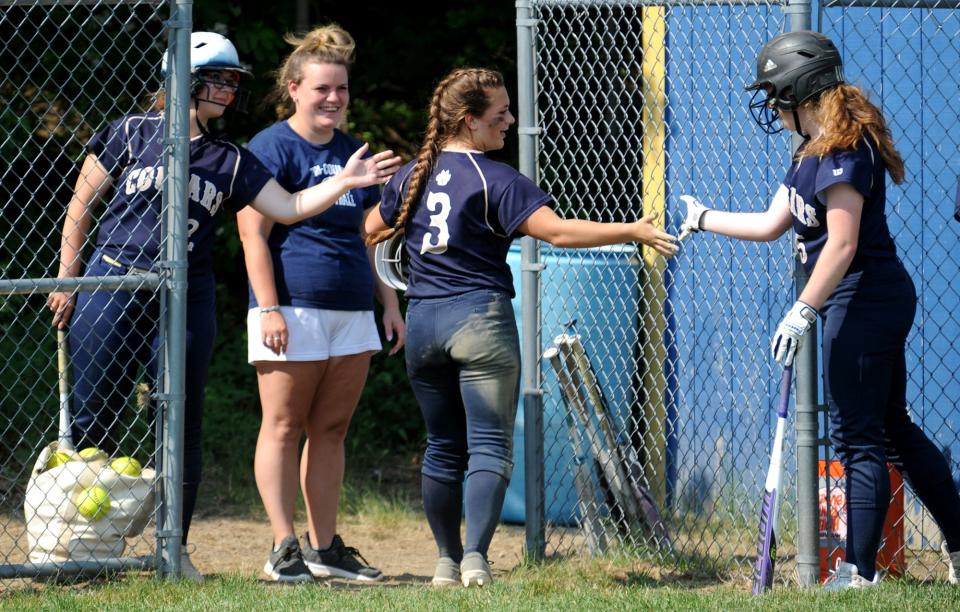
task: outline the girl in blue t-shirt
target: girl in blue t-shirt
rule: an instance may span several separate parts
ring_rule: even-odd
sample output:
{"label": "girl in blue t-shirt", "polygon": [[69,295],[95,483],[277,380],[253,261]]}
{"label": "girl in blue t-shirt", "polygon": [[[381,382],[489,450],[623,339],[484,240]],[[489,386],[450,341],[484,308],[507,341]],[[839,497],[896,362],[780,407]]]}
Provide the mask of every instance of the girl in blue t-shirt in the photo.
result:
{"label": "girl in blue t-shirt", "polygon": [[[251,209],[239,213],[238,220],[250,284],[250,309],[248,315],[248,360],[256,367],[263,416],[255,456],[255,477],[273,532],[273,547],[263,571],[277,581],[295,581],[330,576],[362,581],[378,581],[383,575],[336,534],[337,510],[344,472],[344,440],[365,383],[372,355],[382,348],[374,315],[374,295],[383,303],[383,325],[388,340],[397,337],[391,355],[403,346],[405,331],[395,291],[375,281],[360,231],[364,216],[380,201],[377,186],[348,191],[324,214],[286,227]],[[292,116],[258,133],[248,145],[283,187],[297,190],[336,179],[359,142],[337,129],[344,120],[349,100],[348,70],[353,60],[354,42],[348,33],[334,24],[313,30],[302,38],[286,38],[295,48],[278,71],[278,93],[293,104]],[[293,521],[299,479],[302,484],[308,523],[302,549],[298,546]],[[299,462],[298,447],[304,431],[308,437]]]}
{"label": "girl in blue t-shirt", "polygon": [[[196,32],[191,35],[190,177],[187,187],[188,213],[188,289],[185,385],[184,470],[182,544],[186,544],[201,475],[201,430],[204,390],[215,337],[215,285],[212,269],[214,235],[221,211],[236,212],[247,205],[280,222],[291,224],[326,210],[351,190],[378,185],[394,172],[400,160],[387,151],[365,159],[366,145],[344,160],[344,171],[332,180],[293,195],[275,180],[268,169],[245,149],[210,136],[205,128],[209,121],[218,118],[235,99],[241,76],[247,75],[230,40],[213,32]],[[78,276],[83,265],[82,255],[98,203],[106,200],[106,208],[99,220],[95,250],[84,268],[84,276],[115,276],[155,269],[161,258],[161,191],[164,185],[163,113],[157,111],[121,117],[92,137],[65,218],[61,247],[59,278]],[[47,301],[57,327],[71,326],[69,341],[74,374],[72,438],[77,448],[96,447],[113,454],[125,433],[118,428],[119,417],[131,395],[139,368],[146,367],[150,378],[156,374],[160,306],[153,291],[84,291],[75,296],[62,292],[51,293]],[[184,575],[198,581],[201,577],[184,552],[181,563]]]}
{"label": "girl in blue t-shirt", "polygon": [[682,234],[704,230],[747,240],[770,241],[793,227],[800,259],[810,280],[775,332],[771,349],[776,361],[790,367],[800,341],[820,316],[823,324],[823,378],[829,410],[831,440],[845,470],[848,532],[845,556],[827,584],[828,590],[871,586],[878,582],[875,563],[890,495],[887,461],[897,466],[941,528],[953,583],[960,560],[960,498],[943,455],[909,416],[906,399],[905,342],[913,321],[917,302],[914,285],[898,256],[886,221],[885,180],[888,173],[896,184],[904,181],[904,166],[881,112],[857,87],[844,83],[840,54],[830,39],[813,31],[796,31],[773,38],[759,53],[756,81],[747,88],[758,92],[751,107],[759,124],[773,134],[775,120],[805,138],[768,210],[762,213],[733,213],[709,210],[692,197],[682,196],[688,207]]}
{"label": "girl in blue t-shirt", "polygon": [[[422,493],[425,512],[440,553],[432,584],[489,585],[492,579],[486,558],[512,471],[512,443],[519,388],[520,360],[518,333],[511,302],[514,290],[506,253],[516,236],[528,235],[562,247],[588,247],[639,241],[668,256],[675,252],[674,238],[653,226],[654,214],[632,223],[599,223],[558,217],[551,207],[552,198],[514,168],[488,159],[483,153],[503,148],[505,134],[515,121],[501,74],[485,69],[458,69],[442,80],[432,95],[425,139],[417,157],[386,185],[380,206],[367,217],[368,243],[375,244],[403,230],[409,262],[406,363],[408,375],[426,423],[428,438],[422,473]],[[466,539],[460,540],[461,507],[466,516]]]}

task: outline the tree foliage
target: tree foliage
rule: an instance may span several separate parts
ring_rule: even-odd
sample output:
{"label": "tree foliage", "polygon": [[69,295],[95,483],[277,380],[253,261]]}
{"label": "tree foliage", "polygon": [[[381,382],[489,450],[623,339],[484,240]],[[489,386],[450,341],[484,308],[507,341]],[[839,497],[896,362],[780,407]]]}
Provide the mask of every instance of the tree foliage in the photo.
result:
{"label": "tree foliage", "polygon": [[[68,6],[29,5],[5,8],[0,30],[8,43],[0,52],[0,192],[0,278],[55,276],[63,215],[89,137],[111,118],[148,106],[161,83],[159,67],[166,40],[163,25],[151,6],[102,5],[89,8],[89,18],[77,18]],[[435,84],[451,69],[470,65],[502,70],[513,96],[515,77],[515,8],[509,0],[420,3],[281,0],[259,3],[208,0],[193,3],[193,29],[219,31],[234,40],[242,61],[250,65],[256,77],[244,83],[254,102],[246,113],[234,113],[215,128],[240,144],[282,117],[272,96],[274,72],[290,49],[283,35],[334,22],[348,30],[357,41],[357,59],[350,75],[351,103],[347,129],[377,150],[390,147],[408,159],[417,152],[425,123],[425,108]],[[205,423],[206,472],[209,480],[237,482],[254,496],[250,468],[260,411],[254,370],[245,361],[246,274],[234,219],[227,219],[218,232],[216,250],[219,332],[208,388]],[[423,439],[422,422],[404,373],[403,354],[375,356],[362,402],[348,439],[349,453],[372,458],[419,447]],[[38,386],[21,385],[22,374],[49,370],[51,333],[42,295],[0,299],[0,339],[11,345],[0,371],[0,391],[24,416],[40,412]],[[37,421],[0,432],[0,448],[17,449],[26,461],[50,433]],[[516,137],[496,156],[509,163],[515,161]],[[13,350],[26,337],[35,338],[42,350]],[[297,27],[298,2],[307,8],[305,27]],[[112,39],[119,30],[136,40],[119,45]]]}

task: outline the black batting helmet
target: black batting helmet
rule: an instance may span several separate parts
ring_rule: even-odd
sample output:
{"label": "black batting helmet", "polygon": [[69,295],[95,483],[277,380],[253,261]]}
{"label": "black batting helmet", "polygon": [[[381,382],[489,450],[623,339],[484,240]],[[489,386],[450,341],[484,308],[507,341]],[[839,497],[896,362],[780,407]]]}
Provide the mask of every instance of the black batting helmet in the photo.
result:
{"label": "black batting helmet", "polygon": [[746,87],[746,91],[757,91],[751,104],[755,118],[761,126],[768,127],[777,116],[768,112],[765,117],[758,116],[757,110],[771,105],[780,111],[792,111],[821,92],[844,82],[840,53],[832,41],[823,34],[806,29],[778,35],[763,46],[757,59],[756,80]]}

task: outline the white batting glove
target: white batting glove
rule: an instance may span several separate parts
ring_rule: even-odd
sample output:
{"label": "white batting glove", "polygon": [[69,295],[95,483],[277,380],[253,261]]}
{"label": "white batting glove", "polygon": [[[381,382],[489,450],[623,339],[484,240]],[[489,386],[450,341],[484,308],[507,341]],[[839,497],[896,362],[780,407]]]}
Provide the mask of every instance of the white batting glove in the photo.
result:
{"label": "white batting glove", "polygon": [[680,232],[678,240],[682,240],[692,233],[702,231],[701,223],[703,215],[710,209],[706,207],[695,197],[688,195],[681,195],[680,198],[687,206],[686,216],[680,227]]}
{"label": "white batting glove", "polygon": [[773,337],[771,348],[773,358],[785,367],[791,366],[797,351],[805,333],[815,324],[818,314],[817,310],[805,303],[798,300],[788,312],[778,327]]}

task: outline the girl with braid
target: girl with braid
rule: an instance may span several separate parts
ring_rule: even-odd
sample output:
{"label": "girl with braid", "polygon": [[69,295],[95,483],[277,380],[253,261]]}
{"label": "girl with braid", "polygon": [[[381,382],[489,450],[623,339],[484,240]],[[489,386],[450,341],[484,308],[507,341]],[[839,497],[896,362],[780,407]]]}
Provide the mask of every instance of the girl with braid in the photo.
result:
{"label": "girl with braid", "polygon": [[[336,534],[336,516],[344,472],[344,440],[367,377],[371,356],[382,348],[373,311],[374,294],[384,306],[382,322],[388,341],[397,336],[391,355],[403,346],[404,326],[395,291],[376,281],[360,233],[364,215],[380,201],[379,186],[372,185],[347,191],[323,214],[292,225],[281,225],[252,209],[237,215],[250,284],[250,309],[248,315],[248,360],[256,367],[263,415],[255,457],[255,478],[273,530],[273,549],[263,570],[275,580],[295,582],[330,576],[362,581],[378,581],[383,575]],[[317,28],[302,38],[286,37],[295,48],[278,71],[277,92],[295,108],[292,116],[258,133],[247,145],[286,189],[298,190],[323,183],[340,174],[360,142],[337,129],[344,120],[349,100],[348,70],[353,61],[354,41],[339,25]],[[299,482],[306,504],[308,526],[302,549],[294,533],[293,518]],[[308,438],[298,462],[298,447],[304,432]]]}
{"label": "girl with braid", "polygon": [[[409,263],[406,367],[427,427],[427,445],[422,471],[422,493],[425,512],[440,553],[432,584],[482,586],[492,582],[486,555],[499,517],[512,469],[512,438],[519,391],[520,361],[518,334],[511,302],[515,292],[506,254],[514,237],[528,235],[561,247],[588,247],[638,241],[669,257],[675,252],[674,237],[655,228],[653,214],[631,223],[603,223],[561,218],[551,209],[552,198],[513,168],[486,158],[485,152],[502,149],[506,132],[515,121],[501,74],[488,69],[456,69],[440,82],[433,94],[425,138],[417,158],[403,167],[386,185],[380,205],[366,217],[367,244],[376,244],[403,230]],[[461,508],[466,517],[466,538],[460,541]]]}

